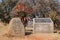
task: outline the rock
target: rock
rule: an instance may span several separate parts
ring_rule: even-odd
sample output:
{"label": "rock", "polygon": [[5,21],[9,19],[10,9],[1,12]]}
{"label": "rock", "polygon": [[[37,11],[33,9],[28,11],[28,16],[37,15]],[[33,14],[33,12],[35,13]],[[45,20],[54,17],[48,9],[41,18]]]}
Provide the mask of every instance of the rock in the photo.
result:
{"label": "rock", "polygon": [[52,20],[49,18],[35,18],[33,21],[33,29],[34,27],[33,33],[53,33],[54,32],[54,28]]}
{"label": "rock", "polygon": [[22,23],[20,18],[12,18],[9,24],[9,34],[13,36],[18,36],[23,37],[25,34],[24,27]]}

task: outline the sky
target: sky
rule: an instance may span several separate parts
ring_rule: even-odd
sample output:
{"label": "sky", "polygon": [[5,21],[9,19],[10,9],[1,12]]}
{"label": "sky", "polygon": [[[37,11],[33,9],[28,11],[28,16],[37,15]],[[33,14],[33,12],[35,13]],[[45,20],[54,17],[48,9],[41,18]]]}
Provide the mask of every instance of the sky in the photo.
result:
{"label": "sky", "polygon": [[60,3],[60,0],[58,0],[59,1]]}
{"label": "sky", "polygon": [[1,2],[3,1],[0,0],[0,1]]}

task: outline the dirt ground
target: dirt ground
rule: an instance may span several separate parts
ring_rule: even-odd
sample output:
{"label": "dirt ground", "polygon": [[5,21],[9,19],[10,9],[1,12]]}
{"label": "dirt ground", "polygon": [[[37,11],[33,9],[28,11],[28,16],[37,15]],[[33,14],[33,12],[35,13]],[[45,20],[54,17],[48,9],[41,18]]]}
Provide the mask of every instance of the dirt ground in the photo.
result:
{"label": "dirt ground", "polygon": [[3,35],[7,32],[8,26],[9,25],[5,25],[2,23],[0,23],[0,40],[60,40],[60,34],[56,33],[57,34],[53,33],[45,33],[37,34],[33,34],[22,37],[8,37],[7,35]]}
{"label": "dirt ground", "polygon": [[44,33],[40,34],[33,34],[23,37],[10,37],[4,36],[0,36],[0,40],[60,40],[60,35],[56,34],[45,34],[47,33],[43,34]]}

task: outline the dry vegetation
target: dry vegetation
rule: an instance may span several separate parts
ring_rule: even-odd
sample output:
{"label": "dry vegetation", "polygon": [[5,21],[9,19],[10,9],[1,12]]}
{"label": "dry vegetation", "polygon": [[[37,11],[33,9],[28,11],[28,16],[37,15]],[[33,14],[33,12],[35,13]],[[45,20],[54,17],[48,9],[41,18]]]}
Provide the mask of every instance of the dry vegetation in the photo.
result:
{"label": "dry vegetation", "polygon": [[8,37],[6,35],[2,35],[5,34],[7,32],[8,26],[9,25],[4,25],[1,21],[0,23],[0,40],[60,40],[60,34],[43,34],[45,33],[39,34],[33,34],[25,36],[20,38],[21,37],[10,37],[12,36]]}
{"label": "dry vegetation", "polygon": [[21,37],[12,37],[0,36],[0,40],[60,40],[60,35],[56,34],[34,34],[27,36],[23,37],[19,38]]}
{"label": "dry vegetation", "polygon": [[[28,36],[22,37],[21,39],[20,37],[11,37],[11,36],[8,36],[4,34],[7,33],[7,32],[9,29],[8,28],[9,27],[8,24],[6,25],[4,23],[0,22],[0,40],[60,40],[60,34],[57,33],[57,34],[32,34]],[[58,11],[57,11],[58,9],[56,9],[55,7],[59,7],[56,4],[59,4],[54,2],[54,1],[50,0],[49,1],[46,1],[46,2],[42,0],[36,0],[37,2],[36,2],[36,5],[32,6],[33,10],[42,14],[42,18],[44,14],[44,17],[46,17],[47,16],[48,17],[52,18],[52,17],[56,17],[59,21],[55,23],[57,24],[57,27],[60,26],[60,22],[59,21],[60,21],[60,15],[58,14]],[[6,16],[9,16],[9,14],[8,15],[5,15],[7,13],[3,12],[5,10],[8,13],[12,12],[9,10],[8,11],[5,9],[5,6],[7,7],[7,9],[10,7],[11,8],[11,10],[14,8],[17,2],[16,3],[11,1],[10,2],[6,2],[5,5],[3,4],[0,5],[0,12],[1,14],[0,14],[1,16],[0,16],[1,18],[5,18]],[[59,16],[56,16],[56,15],[59,15]],[[7,5],[7,3],[9,4]],[[9,19],[8,17],[7,19]],[[58,32],[60,32],[59,30]],[[10,4],[10,3],[12,3]],[[10,6],[8,7],[8,6]],[[50,1],[51,1],[51,2]],[[52,3],[51,3],[52,2]],[[15,3],[15,4],[14,3]],[[39,5],[39,6],[38,6]],[[35,12],[34,12],[35,13]],[[60,13],[60,12],[59,12]],[[41,16],[41,15],[40,16]],[[45,16],[46,15],[46,16]],[[48,15],[48,16],[47,15]],[[9,21],[9,20],[8,20]]]}
{"label": "dry vegetation", "polygon": [[0,23],[0,35],[4,35],[2,34],[6,33],[8,27],[8,23],[7,25],[1,22]]}

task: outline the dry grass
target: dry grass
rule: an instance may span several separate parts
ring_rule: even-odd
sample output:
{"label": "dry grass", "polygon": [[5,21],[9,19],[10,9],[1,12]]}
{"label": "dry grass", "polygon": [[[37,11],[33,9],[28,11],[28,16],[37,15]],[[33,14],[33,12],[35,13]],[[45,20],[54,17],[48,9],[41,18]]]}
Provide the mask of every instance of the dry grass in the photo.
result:
{"label": "dry grass", "polygon": [[1,22],[0,23],[0,35],[4,34],[6,31],[8,27],[9,26],[5,25]]}
{"label": "dry grass", "polygon": [[9,25],[5,25],[2,23],[0,23],[0,40],[60,40],[60,34],[53,34],[55,33],[51,34],[45,34],[47,33],[38,34],[32,34],[28,36],[20,37],[22,38],[18,37],[6,37],[8,36],[2,34],[5,34],[7,32],[8,26]]}
{"label": "dry grass", "polygon": [[31,35],[23,37],[10,37],[4,36],[0,36],[0,40],[60,40],[60,35],[56,34],[31,34]]}

